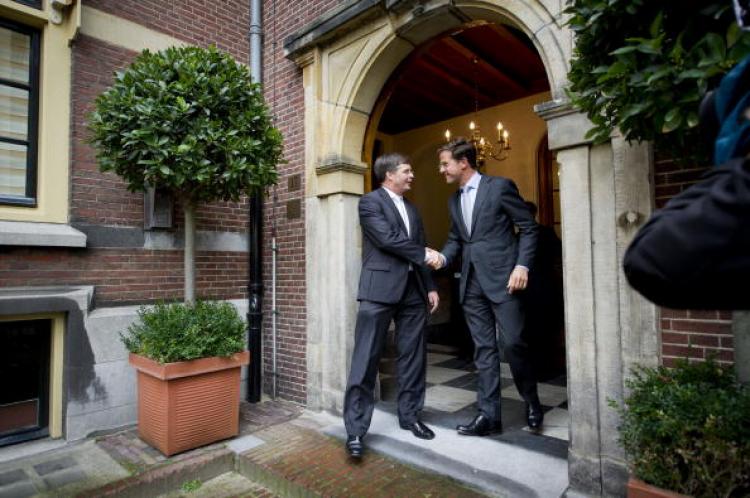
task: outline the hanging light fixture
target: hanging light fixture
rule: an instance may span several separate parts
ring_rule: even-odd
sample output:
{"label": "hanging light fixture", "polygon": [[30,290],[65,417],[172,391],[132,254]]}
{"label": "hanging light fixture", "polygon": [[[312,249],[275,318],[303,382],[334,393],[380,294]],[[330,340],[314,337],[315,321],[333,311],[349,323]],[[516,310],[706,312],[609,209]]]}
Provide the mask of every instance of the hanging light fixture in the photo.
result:
{"label": "hanging light fixture", "polygon": [[[477,163],[481,168],[488,158],[498,161],[502,161],[508,158],[508,152],[511,148],[509,135],[508,131],[501,122],[497,122],[496,126],[497,134],[496,140],[489,140],[482,136],[478,120],[478,94],[477,71],[478,59],[475,57],[472,61],[474,65],[473,79],[474,87],[474,120],[470,121],[469,126],[470,136],[469,141],[474,145],[477,155]],[[446,142],[450,142],[452,136],[450,129],[446,129],[444,136],[445,136]]]}

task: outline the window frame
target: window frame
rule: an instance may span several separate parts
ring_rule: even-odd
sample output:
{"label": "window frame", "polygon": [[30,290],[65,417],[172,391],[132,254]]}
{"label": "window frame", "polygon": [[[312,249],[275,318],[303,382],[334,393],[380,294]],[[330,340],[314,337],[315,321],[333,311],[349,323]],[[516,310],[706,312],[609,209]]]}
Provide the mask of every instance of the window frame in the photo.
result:
{"label": "window frame", "polygon": [[41,10],[42,6],[42,0],[13,0],[17,3]]}
{"label": "window frame", "polygon": [[0,142],[27,146],[26,191],[24,197],[10,196],[0,194],[0,205],[7,205],[33,208],[37,206],[37,185],[38,153],[39,139],[38,135],[39,119],[39,106],[41,51],[41,34],[39,30],[9,20],[4,18],[0,18],[0,27],[30,36],[29,73],[29,81],[28,85],[0,78],[0,85],[8,86],[29,91],[29,117],[27,131],[27,140],[21,140],[0,136]]}

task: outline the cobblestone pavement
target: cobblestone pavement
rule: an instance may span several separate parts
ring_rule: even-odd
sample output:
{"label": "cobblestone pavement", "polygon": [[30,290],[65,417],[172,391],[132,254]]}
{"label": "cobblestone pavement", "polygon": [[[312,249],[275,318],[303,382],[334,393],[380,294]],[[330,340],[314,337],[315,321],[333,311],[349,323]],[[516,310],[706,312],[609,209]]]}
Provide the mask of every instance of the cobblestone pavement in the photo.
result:
{"label": "cobblestone pavement", "polygon": [[368,497],[440,497],[463,498],[487,496],[446,477],[422,471],[375,452],[368,452],[360,463],[348,458],[341,441],[325,436],[313,428],[306,427],[294,421],[270,427],[254,435],[266,443],[241,454],[239,458],[239,469],[242,474],[283,496]]}
{"label": "cobblestone pavement", "polygon": [[[97,444],[121,465],[132,474],[142,472],[152,466],[184,461],[218,448],[224,447],[225,442],[218,443],[175,455],[169,458],[164,456],[157,450],[149,446],[138,437],[137,427],[97,438]],[[242,403],[240,413],[240,435],[248,435],[270,426],[294,419],[302,413],[303,409],[298,405],[283,401],[266,401],[256,404]]]}
{"label": "cobblestone pavement", "polygon": [[22,498],[28,496],[157,497],[226,498],[237,496],[262,498],[294,496],[359,497],[476,497],[485,495],[445,476],[423,471],[371,450],[360,463],[350,461],[340,441],[321,432],[320,427],[303,415],[303,408],[291,403],[279,401],[268,401],[255,405],[243,404],[241,410],[241,435],[237,438],[166,458],[139,439],[134,427],[54,450],[0,464],[0,498]]}

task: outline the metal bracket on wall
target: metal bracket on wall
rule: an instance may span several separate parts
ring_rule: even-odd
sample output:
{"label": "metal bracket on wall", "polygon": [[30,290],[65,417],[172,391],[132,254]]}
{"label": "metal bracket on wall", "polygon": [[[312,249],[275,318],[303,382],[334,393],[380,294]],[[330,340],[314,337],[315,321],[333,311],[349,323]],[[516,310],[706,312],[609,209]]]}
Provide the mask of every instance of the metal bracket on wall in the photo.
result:
{"label": "metal bracket on wall", "polygon": [[65,9],[73,4],[74,0],[50,0],[50,7],[49,18],[51,23],[58,25],[62,23]]}

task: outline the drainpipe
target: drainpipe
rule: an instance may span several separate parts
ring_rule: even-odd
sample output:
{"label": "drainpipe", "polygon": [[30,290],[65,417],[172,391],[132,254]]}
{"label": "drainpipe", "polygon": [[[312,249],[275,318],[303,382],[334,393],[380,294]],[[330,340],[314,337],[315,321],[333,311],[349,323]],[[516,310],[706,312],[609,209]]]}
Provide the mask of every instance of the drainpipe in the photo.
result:
{"label": "drainpipe", "polygon": [[[248,310],[247,319],[249,327],[248,348],[251,355],[251,360],[248,371],[247,392],[247,401],[253,403],[259,402],[261,398],[262,386],[261,378],[262,368],[262,299],[263,295],[262,254],[263,208],[263,192],[260,188],[252,192],[249,201],[250,212],[249,235],[249,258]],[[262,0],[250,0],[250,24],[249,31],[250,53],[250,72],[253,82],[262,83]]]}

